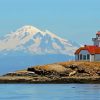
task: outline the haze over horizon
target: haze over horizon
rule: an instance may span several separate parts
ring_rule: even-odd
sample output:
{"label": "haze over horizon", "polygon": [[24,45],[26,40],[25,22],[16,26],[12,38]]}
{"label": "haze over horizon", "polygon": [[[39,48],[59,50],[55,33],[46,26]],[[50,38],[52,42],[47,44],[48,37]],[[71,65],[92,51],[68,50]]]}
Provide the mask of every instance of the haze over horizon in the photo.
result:
{"label": "haze over horizon", "polygon": [[100,11],[99,13],[100,5],[99,7],[100,1],[98,0],[75,0],[34,0],[4,0],[0,1],[0,24],[0,37],[5,35],[6,34],[11,32],[12,31],[17,31],[15,30],[25,25],[31,25],[36,27],[42,30],[49,30],[59,36],[65,39],[71,40],[76,42],[80,44],[92,44],[91,38],[94,37],[95,37],[95,33],[100,30]]}

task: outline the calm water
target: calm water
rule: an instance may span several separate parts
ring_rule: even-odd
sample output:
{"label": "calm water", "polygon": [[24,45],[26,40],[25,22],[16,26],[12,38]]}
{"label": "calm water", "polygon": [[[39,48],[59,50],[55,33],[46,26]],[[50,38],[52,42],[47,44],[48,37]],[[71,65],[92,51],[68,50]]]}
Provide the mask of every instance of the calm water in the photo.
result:
{"label": "calm water", "polygon": [[100,100],[100,85],[98,84],[0,84],[0,100]]}

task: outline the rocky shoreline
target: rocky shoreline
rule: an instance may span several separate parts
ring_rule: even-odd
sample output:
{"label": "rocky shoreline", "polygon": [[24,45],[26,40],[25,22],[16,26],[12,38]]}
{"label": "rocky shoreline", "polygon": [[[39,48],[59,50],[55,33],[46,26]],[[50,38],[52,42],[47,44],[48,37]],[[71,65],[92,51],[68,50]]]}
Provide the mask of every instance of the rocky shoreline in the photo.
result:
{"label": "rocky shoreline", "polygon": [[100,83],[100,62],[81,62],[69,61],[71,62],[66,62],[51,64],[39,66],[35,66],[29,67],[27,69],[14,72],[11,72],[6,74],[2,76],[0,76],[0,81],[1,85],[3,83],[42,83],[40,84],[45,83],[51,83],[51,84],[53,83],[57,84],[72,83]]}
{"label": "rocky shoreline", "polygon": [[33,83],[31,84],[37,84],[35,83],[40,84],[60,84],[75,83],[80,83],[85,84],[86,83],[90,84],[91,82],[91,84],[95,83],[96,84],[100,84],[100,77],[83,77],[85,78],[81,77],[65,77],[53,79],[45,78],[47,77],[42,77],[42,80],[41,78],[37,78],[25,77],[27,78],[23,77],[0,77],[0,84],[6,83],[4,84],[8,83],[6,84],[11,83],[11,84],[14,83],[20,83],[25,84],[23,83],[27,84],[25,83],[29,84]]}

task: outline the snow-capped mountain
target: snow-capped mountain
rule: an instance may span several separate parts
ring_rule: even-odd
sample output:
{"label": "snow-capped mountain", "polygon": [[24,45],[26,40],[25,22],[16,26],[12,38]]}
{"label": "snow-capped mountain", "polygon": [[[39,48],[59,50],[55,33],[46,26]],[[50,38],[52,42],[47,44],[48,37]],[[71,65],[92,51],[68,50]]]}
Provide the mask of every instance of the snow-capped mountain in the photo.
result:
{"label": "snow-capped mountain", "polygon": [[63,39],[56,35],[52,33],[47,30],[46,31],[42,31],[32,26],[27,25],[29,26],[24,26],[16,31],[17,32],[13,32],[8,34],[1,39],[0,40],[0,52],[8,53],[11,52],[19,52],[21,51],[25,53],[29,53],[34,55],[39,54],[39,55],[42,54],[64,54],[72,56],[77,48],[78,46],[71,42],[67,40]]}
{"label": "snow-capped mountain", "polygon": [[44,64],[59,62],[65,61],[69,60],[74,59],[74,52],[77,48],[78,46],[77,44],[61,38],[52,33],[47,30],[46,31],[42,31],[32,26],[23,26],[23,27],[14,32],[12,32],[8,34],[3,37],[0,38],[0,69],[0,74],[2,74],[13,71],[19,70],[25,68],[27,68],[27,66],[39,65]]}

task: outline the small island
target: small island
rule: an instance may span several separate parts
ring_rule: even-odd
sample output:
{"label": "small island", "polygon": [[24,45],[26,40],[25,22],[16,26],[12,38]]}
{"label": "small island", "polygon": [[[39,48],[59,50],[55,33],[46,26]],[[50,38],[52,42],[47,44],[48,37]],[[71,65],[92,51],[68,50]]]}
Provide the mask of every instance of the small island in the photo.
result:
{"label": "small island", "polygon": [[15,72],[11,72],[6,74],[2,76],[0,76],[0,83],[58,83],[56,84],[61,83],[100,83],[100,32],[99,30],[96,34],[96,38],[94,38],[92,39],[94,43],[94,44],[90,46],[91,45],[85,45],[84,47],[80,47],[80,48],[76,50],[75,55],[75,61],[62,62],[51,64],[41,65],[28,67],[27,69],[21,70]]}
{"label": "small island", "polygon": [[71,61],[67,62],[63,62],[51,64],[35,66],[28,67],[27,69],[21,70],[15,72],[11,72],[6,74],[2,76],[0,76],[0,83],[53,83],[57,84],[62,83],[100,83],[100,62],[96,62],[80,61]]}

